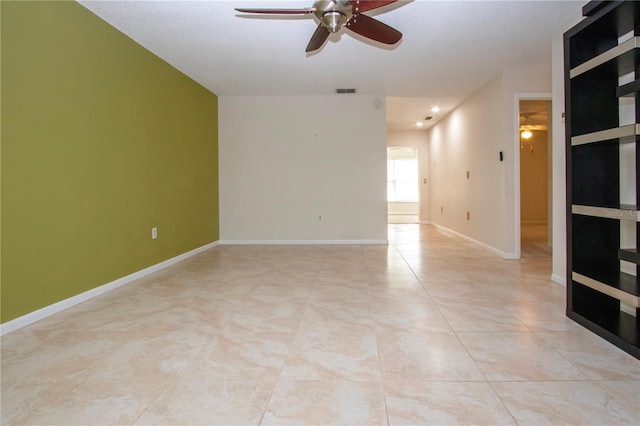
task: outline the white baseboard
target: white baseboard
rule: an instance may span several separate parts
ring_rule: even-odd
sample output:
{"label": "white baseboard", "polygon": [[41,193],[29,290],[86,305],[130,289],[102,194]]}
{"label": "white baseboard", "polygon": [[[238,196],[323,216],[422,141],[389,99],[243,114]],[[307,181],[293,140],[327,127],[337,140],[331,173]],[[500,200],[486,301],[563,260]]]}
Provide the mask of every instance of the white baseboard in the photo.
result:
{"label": "white baseboard", "polygon": [[216,241],[169,259],[113,281],[53,304],[40,309],[7,322],[0,325],[0,336],[4,335],[21,328],[59,312],[132,282],[138,279],[177,263],[197,254],[219,245],[219,241]]}
{"label": "white baseboard", "polygon": [[449,233],[465,240],[471,243],[489,251],[504,259],[510,260],[519,258],[515,253],[508,253],[504,252],[486,244],[471,238],[463,234],[457,232],[438,224],[432,223],[431,225],[445,232]]}
{"label": "white baseboard", "polygon": [[389,240],[371,240],[367,239],[365,240],[221,240],[220,245],[387,245]]}
{"label": "white baseboard", "polygon": [[555,283],[556,283],[562,286],[566,287],[566,279],[563,277],[556,274],[552,274],[551,276],[551,280]]}

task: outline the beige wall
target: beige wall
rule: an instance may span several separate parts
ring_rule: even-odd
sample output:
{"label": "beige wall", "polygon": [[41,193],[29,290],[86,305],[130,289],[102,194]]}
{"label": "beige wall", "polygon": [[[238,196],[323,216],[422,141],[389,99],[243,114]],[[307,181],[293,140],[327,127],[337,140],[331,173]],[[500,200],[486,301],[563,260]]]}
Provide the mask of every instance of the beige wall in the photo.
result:
{"label": "beige wall", "polygon": [[[502,89],[503,77],[500,73],[467,99],[457,108],[433,127],[429,134],[430,157],[431,205],[430,217],[432,222],[482,243],[501,252],[505,252],[504,205],[504,163],[500,163],[498,153],[503,149],[503,108]],[[470,212],[470,221],[466,220],[466,212]]]}
{"label": "beige wall", "polygon": [[[386,173],[386,110],[383,97],[335,95],[331,96],[287,97],[220,97],[219,104],[220,233],[222,242],[385,242],[387,238]],[[384,106],[376,108],[373,102],[379,98]]]}
{"label": "beige wall", "polygon": [[565,133],[565,122],[562,116],[564,110],[564,64],[563,33],[582,20],[581,15],[577,14],[572,18],[566,21],[552,36],[552,77],[553,81],[552,88],[553,95],[552,102],[552,211],[553,218],[552,223],[552,239],[553,243],[552,250],[552,278],[556,283],[566,284],[566,176]]}
{"label": "beige wall", "polygon": [[548,199],[549,195],[548,186],[548,131],[533,131],[533,136],[527,140],[522,140],[520,154],[520,167],[521,223],[548,223]]}
{"label": "beige wall", "polygon": [[[518,156],[518,98],[521,94],[548,93],[551,88],[551,71],[544,67],[518,67],[505,69],[489,81],[431,129],[429,133],[431,189],[430,196],[430,218],[431,222],[451,230],[479,243],[505,258],[514,258],[518,256],[520,242],[516,231],[519,227],[518,214],[519,173],[516,175]],[[503,152],[504,162],[499,160],[499,152]],[[465,176],[468,170],[470,175],[469,179]],[[471,219],[466,220],[468,211]]]}

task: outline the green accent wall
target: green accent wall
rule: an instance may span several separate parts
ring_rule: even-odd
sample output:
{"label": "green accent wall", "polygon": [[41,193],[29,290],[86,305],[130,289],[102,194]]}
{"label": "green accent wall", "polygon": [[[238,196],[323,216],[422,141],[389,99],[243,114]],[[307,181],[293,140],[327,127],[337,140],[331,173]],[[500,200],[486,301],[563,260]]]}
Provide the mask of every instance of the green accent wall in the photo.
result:
{"label": "green accent wall", "polygon": [[[218,210],[218,117],[216,96],[75,2],[28,2],[1,1],[1,319],[3,323],[212,242],[219,240]],[[158,227],[158,239],[151,240],[151,227]]]}

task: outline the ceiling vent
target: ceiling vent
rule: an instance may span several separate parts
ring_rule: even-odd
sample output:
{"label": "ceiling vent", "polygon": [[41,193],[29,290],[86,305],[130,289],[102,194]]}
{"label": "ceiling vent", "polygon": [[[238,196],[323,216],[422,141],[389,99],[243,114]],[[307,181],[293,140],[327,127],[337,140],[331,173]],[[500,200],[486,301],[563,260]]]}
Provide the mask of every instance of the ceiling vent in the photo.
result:
{"label": "ceiling vent", "polygon": [[428,116],[423,119],[427,121],[433,119],[433,116]]}
{"label": "ceiling vent", "polygon": [[356,93],[356,89],[354,88],[340,88],[336,89],[336,91],[337,94],[354,94]]}

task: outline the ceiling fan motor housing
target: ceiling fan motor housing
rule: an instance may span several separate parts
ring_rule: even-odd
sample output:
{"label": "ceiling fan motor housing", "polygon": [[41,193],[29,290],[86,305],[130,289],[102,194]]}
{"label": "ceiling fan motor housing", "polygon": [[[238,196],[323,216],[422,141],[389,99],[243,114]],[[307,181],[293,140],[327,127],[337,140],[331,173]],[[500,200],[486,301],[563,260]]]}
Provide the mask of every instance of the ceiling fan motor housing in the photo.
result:
{"label": "ceiling fan motor housing", "polygon": [[353,15],[353,8],[351,2],[348,0],[319,0],[314,3],[314,14],[319,21],[332,33],[339,31],[341,27],[349,21]]}

